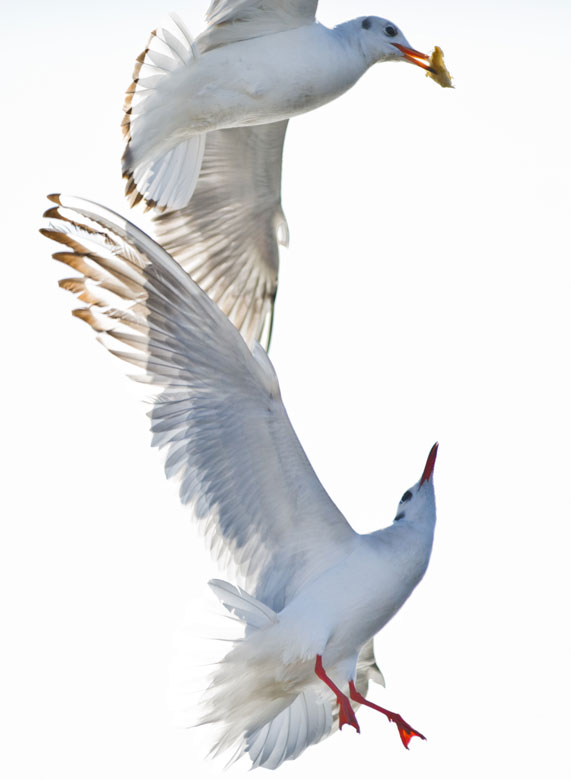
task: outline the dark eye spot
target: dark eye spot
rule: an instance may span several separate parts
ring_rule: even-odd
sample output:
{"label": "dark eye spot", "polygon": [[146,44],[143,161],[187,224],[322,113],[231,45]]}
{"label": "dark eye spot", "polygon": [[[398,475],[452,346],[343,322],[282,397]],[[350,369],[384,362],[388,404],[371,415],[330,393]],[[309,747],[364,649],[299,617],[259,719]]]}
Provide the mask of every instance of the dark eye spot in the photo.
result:
{"label": "dark eye spot", "polygon": [[394,520],[396,522],[403,519],[405,517],[405,513],[403,512],[399,513],[398,513]]}
{"label": "dark eye spot", "polygon": [[363,19],[362,22],[362,28],[367,30],[370,29],[372,23],[370,18],[366,17],[368,18]]}
{"label": "dark eye spot", "polygon": [[390,37],[394,37],[398,34],[398,30],[392,25],[391,26],[390,24],[385,27],[385,31],[386,35]]}
{"label": "dark eye spot", "polygon": [[406,491],[403,495],[401,499],[401,503],[409,501],[412,497],[412,495],[411,491]]}

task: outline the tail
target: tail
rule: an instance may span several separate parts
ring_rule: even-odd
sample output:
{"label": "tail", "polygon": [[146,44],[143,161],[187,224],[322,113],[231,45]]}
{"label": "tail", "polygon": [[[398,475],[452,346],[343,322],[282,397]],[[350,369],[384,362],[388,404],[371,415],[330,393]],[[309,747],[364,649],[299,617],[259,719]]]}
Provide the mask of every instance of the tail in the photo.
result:
{"label": "tail", "polygon": [[270,721],[263,726],[246,734],[246,749],[252,762],[252,769],[259,766],[269,769],[277,769],[284,761],[296,759],[307,747],[320,741],[332,732],[333,727],[332,704],[311,689],[306,689],[296,696],[293,702]]}
{"label": "tail", "polygon": [[173,15],[171,28],[160,28],[152,32],[148,44],[136,61],[133,73],[133,80],[126,94],[122,127],[127,143],[122,160],[123,177],[127,179],[126,192],[133,206],[144,199],[148,207],[179,209],[188,204],[194,190],[200,173],[205,145],[205,134],[200,134],[188,137],[174,145],[169,140],[161,97],[169,87],[171,75],[190,65],[199,54],[192,37],[180,20]]}
{"label": "tail", "polygon": [[279,632],[279,618],[275,612],[245,592],[221,580],[213,580],[209,584],[224,606],[245,624],[245,638],[236,644],[222,661],[214,675],[206,699],[206,712],[200,722],[218,724],[220,728],[218,741],[210,753],[214,755],[230,750],[235,760],[245,753],[249,754],[253,767],[277,768],[283,761],[297,758],[306,747],[319,741],[330,734],[333,726],[333,704],[326,689],[322,690],[320,686],[302,685],[308,669],[284,666],[280,657],[283,644]]}

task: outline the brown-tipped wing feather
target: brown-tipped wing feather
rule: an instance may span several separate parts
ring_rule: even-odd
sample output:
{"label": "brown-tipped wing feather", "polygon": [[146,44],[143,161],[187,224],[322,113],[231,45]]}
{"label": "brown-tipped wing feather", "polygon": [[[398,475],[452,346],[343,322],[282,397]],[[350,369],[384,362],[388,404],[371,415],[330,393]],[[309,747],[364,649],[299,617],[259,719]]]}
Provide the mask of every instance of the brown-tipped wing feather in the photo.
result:
{"label": "brown-tipped wing feather", "polygon": [[131,83],[126,93],[122,129],[127,141],[122,160],[123,177],[127,179],[126,194],[133,205],[144,199],[148,208],[180,207],[188,203],[199,175],[206,137],[201,133],[181,138],[172,139],[173,126],[169,121],[173,107],[167,108],[170,80],[185,72],[199,54],[198,48],[182,22],[174,15],[168,27],[162,27],[153,31],[145,48],[136,60]]}
{"label": "brown-tipped wing feather", "polygon": [[153,445],[166,449],[166,474],[177,479],[181,500],[192,507],[216,553],[234,561],[240,584],[273,609],[281,609],[304,583],[332,564],[355,534],[319,482],[300,445],[283,406],[275,373],[265,352],[256,344],[253,354],[225,316],[164,249],[126,220],[89,201],[55,196],[58,207],[48,213],[59,221],[43,233],[66,248],[54,256],[83,275],[63,284],[87,304],[75,313],[115,343],[102,342],[112,353],[147,372],[143,380],[162,387],[151,412]]}

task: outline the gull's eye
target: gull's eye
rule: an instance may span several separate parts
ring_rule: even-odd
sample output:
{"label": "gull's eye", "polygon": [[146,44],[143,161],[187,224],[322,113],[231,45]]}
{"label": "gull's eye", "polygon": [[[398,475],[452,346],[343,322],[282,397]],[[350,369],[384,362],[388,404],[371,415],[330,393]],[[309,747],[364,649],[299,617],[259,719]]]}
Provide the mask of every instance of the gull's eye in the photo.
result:
{"label": "gull's eye", "polygon": [[370,29],[372,22],[371,24],[371,19],[367,17],[368,18],[363,19],[362,22],[362,28],[367,30]]}
{"label": "gull's eye", "polygon": [[403,495],[401,499],[401,503],[409,501],[412,497],[412,493],[410,491],[406,491]]}
{"label": "gull's eye", "polygon": [[398,33],[398,32],[397,28],[390,24],[388,24],[385,28],[385,34],[389,37],[395,37]]}

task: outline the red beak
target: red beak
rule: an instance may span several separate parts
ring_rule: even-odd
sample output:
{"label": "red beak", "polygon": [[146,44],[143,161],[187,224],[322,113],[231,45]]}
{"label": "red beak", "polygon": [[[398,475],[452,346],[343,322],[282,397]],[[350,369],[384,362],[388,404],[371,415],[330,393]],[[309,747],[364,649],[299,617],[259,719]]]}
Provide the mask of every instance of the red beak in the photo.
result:
{"label": "red beak", "polygon": [[[399,49],[404,55],[407,61],[433,73],[437,72],[428,64],[429,56],[411,48],[396,43],[391,44]],[[418,61],[420,60],[424,60],[428,62]]]}
{"label": "red beak", "polygon": [[433,445],[433,446],[430,452],[420,481],[420,485],[429,480],[432,476],[435,464],[438,448],[438,442]]}

